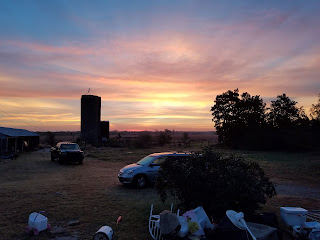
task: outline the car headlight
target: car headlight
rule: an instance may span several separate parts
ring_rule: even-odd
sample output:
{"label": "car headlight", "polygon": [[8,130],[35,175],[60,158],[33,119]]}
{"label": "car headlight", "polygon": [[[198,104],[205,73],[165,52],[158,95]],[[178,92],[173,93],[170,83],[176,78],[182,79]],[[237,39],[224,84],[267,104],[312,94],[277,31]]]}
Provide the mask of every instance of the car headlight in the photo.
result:
{"label": "car headlight", "polygon": [[131,175],[132,174],[134,170],[129,170],[125,172],[124,171],[124,175]]}

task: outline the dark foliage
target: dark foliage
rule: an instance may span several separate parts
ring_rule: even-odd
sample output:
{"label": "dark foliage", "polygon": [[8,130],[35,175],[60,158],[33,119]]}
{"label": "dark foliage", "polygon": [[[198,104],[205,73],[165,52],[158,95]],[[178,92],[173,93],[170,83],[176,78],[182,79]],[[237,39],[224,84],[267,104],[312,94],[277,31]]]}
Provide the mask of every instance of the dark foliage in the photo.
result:
{"label": "dark foliage", "polygon": [[320,93],[318,96],[318,103],[316,104],[312,104],[312,106],[310,110],[310,114],[312,119],[316,121],[320,122]]}
{"label": "dark foliage", "polygon": [[261,96],[251,96],[246,92],[241,95],[241,98],[239,98],[239,90],[237,89],[233,91],[228,91],[216,97],[215,104],[211,109],[213,117],[212,121],[214,121],[217,133],[219,137],[219,142],[232,147],[239,147],[239,143],[241,143],[244,136],[243,135],[249,132],[256,132],[256,130],[265,126],[265,117],[266,105],[260,97]]}
{"label": "dark foliage", "polygon": [[183,139],[181,139],[183,144],[187,144],[189,140],[189,133],[188,132],[184,132],[182,138]]}
{"label": "dark foliage", "polygon": [[231,209],[244,212],[246,214],[253,214],[255,210],[260,209],[262,205],[266,203],[266,197],[272,198],[276,194],[275,187],[265,175],[263,169],[256,163],[248,162],[240,157],[230,156],[224,158],[210,148],[206,148],[199,154],[193,154],[192,157],[187,159],[182,162],[175,159],[166,160],[161,166],[160,175],[156,184],[157,191],[162,201],[166,200],[169,194],[177,198],[180,202],[182,207],[186,210],[194,208],[200,205],[203,206],[207,214],[215,218],[219,218],[225,215],[226,210]]}
{"label": "dark foliage", "polygon": [[238,89],[232,91],[228,91],[216,97],[215,104],[211,109],[218,137],[219,143],[228,147],[241,149],[262,150],[288,150],[292,151],[309,150],[320,147],[320,144],[316,136],[320,130],[320,120],[319,116],[320,108],[320,95],[318,104],[313,104],[310,110],[312,120],[310,121],[302,107],[297,107],[297,102],[292,100],[285,94],[279,95],[275,101],[271,101],[271,107],[268,109],[260,96],[251,96],[247,93],[243,93],[240,97]]}
{"label": "dark foliage", "polygon": [[50,145],[50,146],[54,146],[56,142],[56,138],[55,140],[56,136],[55,133],[48,131],[47,134],[46,139],[46,143]]}
{"label": "dark foliage", "polygon": [[141,149],[150,148],[152,145],[152,137],[150,133],[145,131],[146,132],[141,132],[136,140],[135,139],[134,146],[136,148],[143,148]]}
{"label": "dark foliage", "polygon": [[301,123],[305,117],[306,119],[306,117],[302,108],[300,108],[296,107],[297,102],[292,100],[284,94],[277,96],[277,100],[275,101],[271,101],[271,106],[270,111],[267,117],[267,120],[270,125],[274,128],[285,128],[301,124]]}
{"label": "dark foliage", "polygon": [[158,132],[158,137],[157,135],[158,140],[158,144],[161,146],[165,146],[163,145],[168,144],[171,142],[172,138],[171,134],[172,132],[170,130],[166,129],[162,132],[163,131]]}

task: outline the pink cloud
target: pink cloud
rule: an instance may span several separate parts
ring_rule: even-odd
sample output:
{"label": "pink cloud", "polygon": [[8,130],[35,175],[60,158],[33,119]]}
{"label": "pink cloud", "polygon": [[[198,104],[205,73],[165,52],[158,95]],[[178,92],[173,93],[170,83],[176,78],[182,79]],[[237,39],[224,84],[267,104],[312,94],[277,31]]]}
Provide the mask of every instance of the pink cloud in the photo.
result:
{"label": "pink cloud", "polygon": [[[154,118],[150,109],[154,109],[157,102],[159,102],[157,115],[173,117],[175,113],[183,117],[187,110],[184,105],[195,103],[188,118],[199,118],[185,124],[191,127],[193,121],[203,128],[210,129],[212,122],[203,120],[216,95],[236,88],[250,93],[270,97],[286,92],[294,97],[315,94],[319,89],[319,65],[316,58],[319,54],[319,49],[313,38],[319,35],[318,31],[312,32],[310,27],[303,29],[299,19],[292,13],[284,13],[276,10],[269,12],[262,12],[262,15],[254,15],[236,23],[207,22],[196,30],[187,28],[177,32],[166,29],[161,31],[139,32],[135,34],[110,34],[107,39],[93,31],[94,35],[88,41],[75,44],[69,42],[56,46],[35,42],[27,42],[12,40],[0,43],[1,81],[0,96],[6,97],[66,99],[67,102],[76,99],[90,87],[107,102],[112,102],[117,107],[120,102],[146,103],[142,109]],[[110,117],[119,128],[125,125],[118,120],[122,115],[117,111]],[[160,128],[160,122],[145,122],[149,128]],[[139,121],[144,120],[141,114],[124,112],[125,116],[136,116]],[[163,120],[162,124],[168,127],[176,124],[167,120]],[[176,109],[169,108],[174,104],[178,105]],[[299,27],[295,32],[291,31],[295,26]],[[290,29],[285,28],[289,25]]]}

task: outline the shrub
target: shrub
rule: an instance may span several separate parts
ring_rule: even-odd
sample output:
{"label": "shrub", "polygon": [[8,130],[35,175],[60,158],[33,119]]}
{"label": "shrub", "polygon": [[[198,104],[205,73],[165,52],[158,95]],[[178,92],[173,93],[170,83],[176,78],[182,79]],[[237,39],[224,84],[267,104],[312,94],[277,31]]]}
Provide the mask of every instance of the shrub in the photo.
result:
{"label": "shrub", "polygon": [[185,144],[187,144],[189,140],[189,133],[188,132],[184,132],[182,138],[182,142]]}
{"label": "shrub", "polygon": [[54,146],[54,145],[56,141],[56,134],[53,132],[48,131],[47,134],[46,139],[46,143],[50,145],[50,146]]}
{"label": "shrub", "polygon": [[266,197],[272,198],[276,194],[275,187],[266,176],[262,168],[256,163],[246,161],[241,157],[237,157],[232,155],[224,158],[207,146],[200,154],[194,154],[183,162],[173,159],[166,161],[161,165],[160,176],[156,184],[157,191],[162,201],[166,200],[169,194],[173,196],[179,200],[182,207],[186,210],[194,208],[201,205],[209,216],[216,218],[220,218],[225,215],[226,210],[231,209],[237,211],[241,211],[247,214],[252,214],[264,204],[266,203]]}
{"label": "shrub", "polygon": [[135,139],[134,146],[136,148],[150,148],[152,145],[152,137],[150,133],[148,132],[141,132],[136,140]]}
{"label": "shrub", "polygon": [[166,128],[164,132],[161,131],[159,132],[157,138],[158,136],[158,142],[160,146],[164,146],[165,144],[169,144],[171,142],[172,138],[171,133],[173,133],[169,130],[167,129]]}

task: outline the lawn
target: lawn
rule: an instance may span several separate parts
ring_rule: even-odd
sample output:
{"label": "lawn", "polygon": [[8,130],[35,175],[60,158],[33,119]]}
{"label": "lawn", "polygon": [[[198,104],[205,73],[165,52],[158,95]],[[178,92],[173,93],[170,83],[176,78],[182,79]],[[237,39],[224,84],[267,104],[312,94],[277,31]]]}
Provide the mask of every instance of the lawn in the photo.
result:
{"label": "lawn", "polygon": [[[155,204],[155,213],[169,208],[171,201],[162,205],[154,188],[137,189],[124,186],[118,182],[117,175],[120,168],[141,158],[150,153],[170,150],[170,148],[158,148],[143,150],[120,148],[89,148],[86,152],[86,156],[83,165],[60,165],[56,162],[50,162],[50,153],[45,149],[35,152],[22,154],[15,160],[0,160],[0,239],[54,239],[59,236],[75,236],[75,239],[91,239],[96,231],[103,225],[108,225],[115,230],[114,239],[128,239],[132,240],[151,239],[148,230],[148,219],[151,203]],[[259,162],[273,181],[284,183],[310,184],[315,185],[320,184],[315,180],[319,179],[319,153],[281,153],[249,152],[236,152],[236,154],[242,154],[246,159]],[[281,195],[269,200],[263,210],[279,212],[279,206],[303,206],[308,209],[320,208],[320,201],[302,196],[296,197]],[[53,228],[51,232],[42,232],[39,236],[33,237],[25,233],[29,213],[45,210]],[[123,220],[116,226],[116,219],[121,215]],[[72,220],[77,220],[77,225],[67,225]],[[175,150],[197,150],[193,149],[175,148]],[[230,154],[227,150],[220,150],[225,154]],[[59,234],[59,227],[63,227]]]}
{"label": "lawn", "polygon": [[278,183],[287,183],[300,184],[308,186],[320,187],[320,183],[318,180],[320,177],[320,151],[308,152],[279,152],[249,151],[232,150],[220,149],[216,149],[223,154],[234,154],[243,156],[247,160],[251,161],[258,162],[272,180]]}

